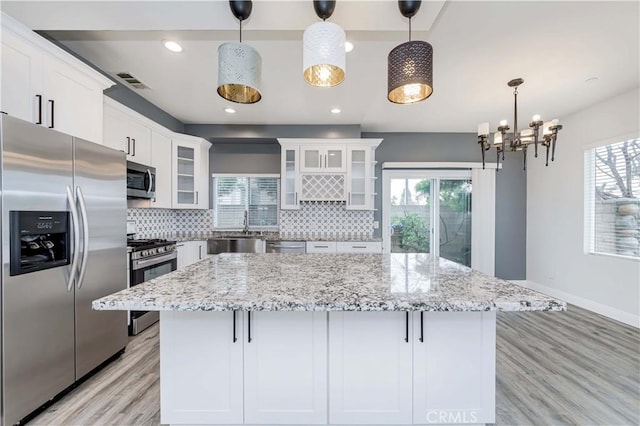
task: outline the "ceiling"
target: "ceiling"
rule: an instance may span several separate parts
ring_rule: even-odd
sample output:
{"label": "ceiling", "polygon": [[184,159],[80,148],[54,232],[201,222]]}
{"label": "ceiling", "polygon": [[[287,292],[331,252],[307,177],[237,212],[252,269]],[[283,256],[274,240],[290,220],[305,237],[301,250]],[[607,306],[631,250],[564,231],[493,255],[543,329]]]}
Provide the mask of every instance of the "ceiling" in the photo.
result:
{"label": "ceiling", "polygon": [[[217,95],[217,47],[224,41],[237,40],[237,24],[226,1],[190,2],[154,1],[2,2],[2,10],[34,29],[44,31],[108,73],[130,72],[151,88],[134,91],[185,123],[235,124],[360,124],[363,131],[475,132],[478,121],[491,121],[493,130],[500,119],[513,120],[513,95],[506,82],[520,76],[526,81],[519,89],[520,126],[536,113],[548,119],[565,115],[640,86],[640,5],[637,1],[623,2],[543,2],[425,1],[413,21],[414,39],[428,40],[434,47],[434,94],[424,102],[412,105],[396,105],[386,101],[387,55],[392,48],[407,39],[408,21],[399,14],[396,1],[338,1],[332,21],[341,25],[356,48],[347,55],[347,78],[335,88],[312,88],[302,78],[302,31],[317,19],[310,1],[255,1],[252,16],[243,26],[243,39],[262,54],[262,101],[253,105],[232,105]],[[185,50],[178,54],[167,51],[160,42],[164,39],[178,40]],[[226,106],[234,106],[236,115],[223,112]],[[340,107],[342,114],[331,114],[331,108]]]}

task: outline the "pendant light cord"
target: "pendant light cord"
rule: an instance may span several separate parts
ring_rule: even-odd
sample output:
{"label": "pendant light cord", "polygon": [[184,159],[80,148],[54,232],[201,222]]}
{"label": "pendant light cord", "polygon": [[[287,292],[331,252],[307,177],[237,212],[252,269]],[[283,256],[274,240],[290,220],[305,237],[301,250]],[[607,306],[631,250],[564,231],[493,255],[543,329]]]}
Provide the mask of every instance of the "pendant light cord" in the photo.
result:
{"label": "pendant light cord", "polygon": [[409,41],[411,41],[411,25],[412,19],[413,18],[409,17]]}
{"label": "pendant light cord", "polygon": [[240,20],[239,23],[239,42],[242,43],[242,20]]}

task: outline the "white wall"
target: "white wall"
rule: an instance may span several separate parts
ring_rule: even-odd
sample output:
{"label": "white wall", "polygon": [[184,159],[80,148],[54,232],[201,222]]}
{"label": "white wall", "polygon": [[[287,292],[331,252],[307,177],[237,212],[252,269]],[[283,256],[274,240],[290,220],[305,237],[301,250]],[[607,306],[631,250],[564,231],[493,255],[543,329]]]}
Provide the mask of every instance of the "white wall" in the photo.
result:
{"label": "white wall", "polygon": [[545,168],[544,158],[530,159],[528,164],[527,197],[527,285],[538,290],[635,326],[640,323],[640,262],[608,256],[584,254],[584,149],[598,142],[633,133],[640,136],[640,92],[638,88],[561,119],[564,128],[559,134],[555,161]]}

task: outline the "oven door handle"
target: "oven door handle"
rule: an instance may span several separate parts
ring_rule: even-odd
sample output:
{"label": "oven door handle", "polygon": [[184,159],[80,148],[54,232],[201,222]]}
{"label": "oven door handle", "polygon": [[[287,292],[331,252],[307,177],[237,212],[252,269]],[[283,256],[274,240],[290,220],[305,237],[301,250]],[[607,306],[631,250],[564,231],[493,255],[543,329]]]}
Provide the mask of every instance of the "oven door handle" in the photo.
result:
{"label": "oven door handle", "polygon": [[69,276],[69,281],[67,285],[67,289],[69,292],[73,289],[73,285],[76,275],[79,260],[80,250],[80,231],[78,209],[77,211],[76,203],[71,186],[67,186],[66,190],[67,192],[67,199],[69,204],[73,229],[73,252]]}
{"label": "oven door handle", "polygon": [[177,259],[177,254],[175,251],[164,255],[156,256],[150,258],[133,260],[132,265],[132,270],[138,270],[148,266],[158,264],[170,260]]}

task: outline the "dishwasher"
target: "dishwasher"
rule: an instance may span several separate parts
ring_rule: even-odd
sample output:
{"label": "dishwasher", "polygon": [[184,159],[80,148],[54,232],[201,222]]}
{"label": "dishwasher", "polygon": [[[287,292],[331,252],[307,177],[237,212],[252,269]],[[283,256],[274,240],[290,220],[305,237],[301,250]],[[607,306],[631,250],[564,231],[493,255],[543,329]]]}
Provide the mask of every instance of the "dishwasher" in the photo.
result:
{"label": "dishwasher", "polygon": [[306,254],[306,245],[304,241],[266,241],[266,253],[287,253]]}

